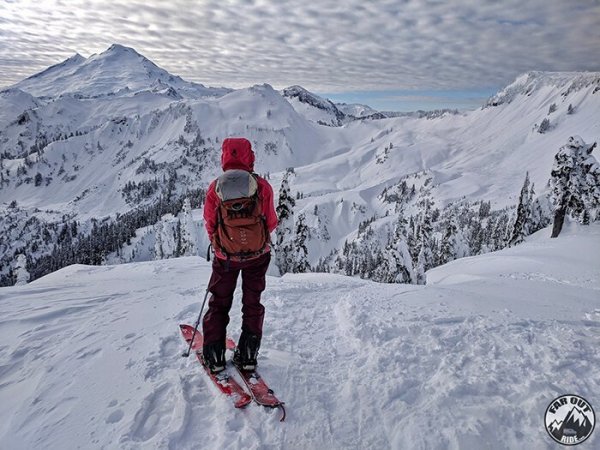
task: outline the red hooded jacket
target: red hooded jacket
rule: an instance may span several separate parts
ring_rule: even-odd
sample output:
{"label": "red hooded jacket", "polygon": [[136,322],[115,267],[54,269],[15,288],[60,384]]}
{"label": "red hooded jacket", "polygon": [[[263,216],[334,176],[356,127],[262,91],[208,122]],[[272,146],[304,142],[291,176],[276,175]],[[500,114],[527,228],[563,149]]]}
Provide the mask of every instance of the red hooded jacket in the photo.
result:
{"label": "red hooded jacket", "polygon": [[[223,171],[235,169],[244,170],[249,172],[253,172],[254,168],[255,155],[251,148],[251,144],[246,138],[226,138],[222,144],[222,150],[221,163]],[[278,221],[274,207],[273,190],[271,186],[266,180],[261,177],[257,176],[258,186],[258,196],[262,203],[262,210],[265,217],[269,233],[273,231],[277,226]],[[204,208],[204,215],[205,225],[210,241],[213,242],[213,234],[215,233],[217,224],[217,212],[219,205],[219,199],[215,191],[216,179],[210,185],[207,193]],[[216,256],[222,259],[226,259],[225,255],[213,246]]]}

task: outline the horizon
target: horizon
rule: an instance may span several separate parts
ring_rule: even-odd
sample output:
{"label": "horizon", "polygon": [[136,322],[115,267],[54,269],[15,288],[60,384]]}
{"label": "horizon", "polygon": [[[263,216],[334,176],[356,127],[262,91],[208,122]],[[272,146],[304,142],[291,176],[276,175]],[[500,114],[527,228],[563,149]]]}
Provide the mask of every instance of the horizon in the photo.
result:
{"label": "horizon", "polygon": [[363,91],[340,93],[321,93],[317,94],[338,103],[357,104],[366,105],[381,112],[412,112],[421,110],[426,111],[449,109],[455,109],[461,111],[469,111],[481,107],[492,96],[505,87],[499,86],[495,88],[471,90],[421,90],[411,91],[407,90],[389,91]]}

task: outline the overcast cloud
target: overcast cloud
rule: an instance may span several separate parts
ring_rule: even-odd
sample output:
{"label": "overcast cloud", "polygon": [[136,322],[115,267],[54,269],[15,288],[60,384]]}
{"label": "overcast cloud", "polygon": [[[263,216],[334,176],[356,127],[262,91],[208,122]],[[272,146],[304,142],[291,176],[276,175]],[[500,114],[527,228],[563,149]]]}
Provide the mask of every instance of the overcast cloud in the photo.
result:
{"label": "overcast cloud", "polygon": [[404,1],[369,0],[329,1],[259,0],[149,1],[125,0],[111,1],[83,0],[44,1],[0,1],[0,86],[9,85],[79,52],[86,57],[103,51],[114,42],[132,47],[165,69],[186,79],[214,86],[240,87],[266,82],[279,89],[296,83],[316,92],[344,92],[357,90],[472,89],[505,85],[520,73],[530,70],[570,71],[600,70],[600,2],[596,0]]}

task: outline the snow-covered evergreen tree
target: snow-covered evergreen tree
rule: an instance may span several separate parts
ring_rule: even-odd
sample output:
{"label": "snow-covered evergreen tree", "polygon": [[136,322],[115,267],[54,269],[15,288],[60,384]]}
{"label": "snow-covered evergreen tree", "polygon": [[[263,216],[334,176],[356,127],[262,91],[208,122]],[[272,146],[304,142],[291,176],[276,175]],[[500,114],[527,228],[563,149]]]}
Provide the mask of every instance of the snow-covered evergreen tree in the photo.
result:
{"label": "snow-covered evergreen tree", "polygon": [[452,213],[446,224],[440,245],[439,263],[444,264],[455,259],[468,256],[470,252],[468,244],[458,224],[458,220],[456,216],[457,212],[452,210]]}
{"label": "snow-covered evergreen tree", "polygon": [[384,263],[381,266],[383,272],[380,281],[396,283],[417,283],[417,278],[414,270],[412,258],[407,243],[407,233],[406,228],[407,222],[401,209],[396,223],[393,236],[383,252]]}
{"label": "snow-covered evergreen tree", "polygon": [[160,244],[162,249],[162,258],[166,259],[168,258],[177,257],[178,245],[178,231],[179,221],[171,214],[166,214],[160,220],[161,224],[155,226],[161,231],[160,236],[156,238],[160,240]]}
{"label": "snow-covered evergreen tree", "polygon": [[509,219],[507,215],[501,215],[497,220],[494,225],[492,236],[492,250],[494,251],[499,250],[505,247],[506,243],[506,238],[507,232],[509,225]]}
{"label": "snow-covered evergreen tree", "polygon": [[549,130],[551,125],[549,120],[548,118],[544,118],[540,124],[538,130],[539,133],[542,134]]}
{"label": "snow-covered evergreen tree", "polygon": [[279,198],[276,210],[279,223],[276,231],[275,256],[275,260],[281,274],[284,274],[292,270],[291,268],[293,265],[292,255],[294,232],[294,216],[293,209],[295,205],[295,200],[290,194],[289,181],[288,183],[289,176],[292,172],[288,170],[283,178],[279,192]]}
{"label": "snow-covered evergreen tree", "polygon": [[305,217],[302,212],[298,217],[295,228],[295,232],[292,249],[291,267],[289,267],[290,271],[294,273],[302,273],[307,272],[310,268],[308,261],[308,251],[306,245],[309,230],[305,222]]}
{"label": "snow-covered evergreen tree", "polygon": [[532,215],[532,201],[530,187],[529,173],[527,171],[525,180],[520,193],[519,202],[517,208],[517,214],[511,235],[509,245],[512,246],[523,242],[524,238],[525,237],[530,234]]}
{"label": "snow-covered evergreen tree", "polygon": [[586,144],[580,136],[571,136],[565,145],[561,147],[556,155],[550,178],[551,199],[554,211],[554,221],[552,237],[557,237],[561,232],[565,217],[567,213],[580,222],[597,220],[598,210],[600,206],[600,167],[595,157],[591,154],[597,143]]}
{"label": "snow-covered evergreen tree", "polygon": [[426,283],[426,276],[425,272],[426,262],[426,257],[425,253],[426,251],[425,247],[422,247],[418,255],[415,271],[416,284],[425,285]]}
{"label": "snow-covered evergreen tree", "polygon": [[418,257],[419,251],[418,244],[417,233],[414,216],[411,215],[408,221],[408,224],[406,229],[407,237],[407,243],[412,259],[416,262]]}
{"label": "snow-covered evergreen tree", "polygon": [[534,182],[532,183],[529,196],[531,208],[530,226],[529,233],[531,234],[547,226],[550,222],[550,215],[548,207],[548,199],[547,194],[536,199]]}
{"label": "snow-covered evergreen tree", "polygon": [[182,251],[182,242],[181,221],[177,220],[176,220],[174,224],[173,236],[175,243],[175,251],[173,255],[174,257],[178,257],[183,256]]}
{"label": "snow-covered evergreen tree", "polygon": [[479,217],[473,219],[469,236],[468,237],[468,241],[469,253],[473,255],[477,255],[489,251],[485,245],[487,242],[487,237],[486,232],[490,231],[483,227]]}
{"label": "snow-covered evergreen tree", "polygon": [[180,215],[181,231],[181,252],[180,256],[193,256],[198,254],[197,231],[192,216],[190,200],[186,198],[183,203],[183,208]]}
{"label": "snow-covered evergreen tree", "polygon": [[417,231],[417,240],[418,256],[419,254],[417,265],[421,262],[424,271],[428,270],[434,266],[432,247],[431,243],[433,229],[431,221],[431,212],[428,206],[421,214],[421,219]]}
{"label": "snow-covered evergreen tree", "polygon": [[30,279],[30,275],[27,269],[27,262],[25,254],[18,254],[14,270],[14,274],[16,277],[16,281],[15,285],[24,285],[28,283]]}
{"label": "snow-covered evergreen tree", "polygon": [[163,259],[164,255],[163,244],[162,242],[163,238],[163,224],[162,220],[158,220],[154,226],[155,243],[154,250],[154,259],[157,260]]}

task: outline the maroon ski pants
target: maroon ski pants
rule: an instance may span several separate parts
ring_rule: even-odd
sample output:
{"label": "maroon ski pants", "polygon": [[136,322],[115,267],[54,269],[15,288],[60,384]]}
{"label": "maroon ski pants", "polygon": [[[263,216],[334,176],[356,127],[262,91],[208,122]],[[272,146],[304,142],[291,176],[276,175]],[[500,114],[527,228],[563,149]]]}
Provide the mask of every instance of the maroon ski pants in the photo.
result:
{"label": "maroon ski pants", "polygon": [[232,306],[233,298],[239,273],[242,275],[242,330],[261,337],[262,333],[265,307],[261,304],[261,294],[266,286],[265,277],[270,261],[270,252],[268,252],[255,259],[240,262],[234,261],[225,261],[215,256],[212,266],[212,273],[209,283],[209,290],[211,294],[208,305],[208,309],[203,319],[203,328],[204,342],[208,344],[225,341],[226,335],[226,328],[229,322],[229,312]]}

